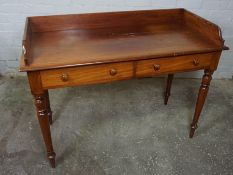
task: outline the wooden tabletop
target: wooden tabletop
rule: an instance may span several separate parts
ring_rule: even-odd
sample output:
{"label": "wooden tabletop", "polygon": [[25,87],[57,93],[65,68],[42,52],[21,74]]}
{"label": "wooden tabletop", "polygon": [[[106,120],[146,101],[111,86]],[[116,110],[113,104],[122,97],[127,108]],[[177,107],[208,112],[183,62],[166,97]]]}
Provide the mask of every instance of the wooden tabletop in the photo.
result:
{"label": "wooden tabletop", "polygon": [[[27,49],[30,54],[30,60],[29,64],[25,64],[22,57],[20,70],[25,71],[46,69],[50,69],[60,67],[65,67],[79,65],[83,65],[114,62],[153,58],[190,54],[199,53],[211,52],[222,49],[222,43],[213,40],[200,30],[187,22],[188,17],[185,22],[181,13],[180,9],[176,11],[163,10],[157,11],[142,11],[140,16],[139,21],[150,21],[139,25],[135,24],[135,19],[132,12],[124,12],[128,18],[128,23],[116,25],[108,25],[104,26],[103,24],[99,27],[72,27],[54,29],[54,25],[51,25],[53,29],[40,29],[31,27],[30,41],[30,45]],[[42,20],[38,17],[32,18],[31,23],[35,25],[38,20],[43,22],[44,18],[48,24],[50,17],[43,17]],[[54,16],[50,18],[59,22],[60,17],[67,20],[71,19],[69,15],[65,16]],[[167,13],[167,19],[158,19],[160,13]],[[210,25],[207,21],[206,24],[210,27],[218,29],[215,25]],[[90,17],[99,19],[98,15],[92,14]],[[114,16],[115,19],[119,20],[122,19],[117,16],[117,12]],[[103,13],[102,15],[106,14],[103,20],[111,13]],[[192,21],[194,17],[190,14],[190,23]],[[202,18],[196,17],[196,21]],[[81,18],[84,16],[77,16],[77,18]],[[150,19],[154,18],[155,23]],[[219,41],[221,41],[221,36],[219,36]]]}

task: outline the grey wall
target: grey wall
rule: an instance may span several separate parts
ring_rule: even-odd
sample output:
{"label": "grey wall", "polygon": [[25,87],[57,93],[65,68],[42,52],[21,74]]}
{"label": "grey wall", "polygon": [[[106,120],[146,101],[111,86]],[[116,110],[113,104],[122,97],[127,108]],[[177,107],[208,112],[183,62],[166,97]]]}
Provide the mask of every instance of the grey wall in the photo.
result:
{"label": "grey wall", "polygon": [[[87,0],[61,0],[57,1],[35,0],[0,0],[0,74],[18,74],[18,62],[21,52],[21,41],[23,32],[25,17],[27,16],[42,15],[56,14],[79,13],[93,12],[114,11],[137,10],[144,9],[172,8],[177,7],[186,8],[216,23],[222,28],[224,37],[228,46],[233,49],[233,0]],[[217,78],[231,78],[233,73],[233,51],[227,51],[229,52],[224,52],[218,69],[214,77]],[[201,73],[192,73],[190,74],[179,74],[179,76],[198,77]]]}

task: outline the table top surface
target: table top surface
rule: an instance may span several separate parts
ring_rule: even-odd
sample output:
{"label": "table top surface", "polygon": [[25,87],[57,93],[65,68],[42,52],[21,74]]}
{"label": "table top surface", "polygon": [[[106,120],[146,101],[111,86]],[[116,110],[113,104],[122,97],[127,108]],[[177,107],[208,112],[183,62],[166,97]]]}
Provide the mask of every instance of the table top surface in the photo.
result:
{"label": "table top surface", "polygon": [[126,26],[127,27],[121,26],[115,27],[86,29],[80,28],[54,31],[34,32],[31,35],[31,44],[30,49],[32,60],[29,66],[23,66],[21,62],[21,70],[36,70],[78,65],[84,65],[134,60],[154,58],[190,54],[211,52],[219,49],[219,45],[212,41],[202,33],[186,25],[181,26],[178,22],[168,23],[160,22],[162,23],[152,23],[146,24],[137,28]]}

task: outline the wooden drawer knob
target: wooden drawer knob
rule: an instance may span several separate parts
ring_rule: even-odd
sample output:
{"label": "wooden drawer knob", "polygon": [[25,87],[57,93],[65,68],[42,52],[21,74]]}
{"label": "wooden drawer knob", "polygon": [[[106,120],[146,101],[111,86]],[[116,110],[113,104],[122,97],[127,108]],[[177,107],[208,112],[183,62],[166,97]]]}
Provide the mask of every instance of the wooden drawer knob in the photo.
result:
{"label": "wooden drawer knob", "polygon": [[112,69],[111,68],[109,72],[111,76],[115,76],[117,74],[117,70],[113,68]]}
{"label": "wooden drawer knob", "polygon": [[193,64],[194,66],[198,66],[199,64],[199,60],[195,58],[193,60]]}
{"label": "wooden drawer knob", "polygon": [[69,77],[68,78],[68,74],[62,74],[61,76],[61,80],[64,82],[68,81]]}
{"label": "wooden drawer knob", "polygon": [[160,65],[156,64],[154,64],[154,70],[156,71],[160,70]]}

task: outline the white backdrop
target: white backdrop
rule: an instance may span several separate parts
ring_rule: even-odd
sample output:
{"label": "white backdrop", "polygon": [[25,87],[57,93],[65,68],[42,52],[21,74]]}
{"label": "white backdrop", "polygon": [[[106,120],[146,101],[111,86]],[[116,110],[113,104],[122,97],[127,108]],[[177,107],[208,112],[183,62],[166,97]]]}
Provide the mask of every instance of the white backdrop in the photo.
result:
{"label": "white backdrop", "polygon": [[[120,11],[131,10],[149,9],[172,8],[181,7],[186,8],[212,21],[220,26],[223,31],[223,36],[226,41],[226,45],[230,47],[232,50],[224,52],[218,69],[214,76],[216,78],[232,78],[233,73],[233,0],[0,0],[0,74],[18,74],[18,60],[21,53],[21,43],[24,25],[25,17],[28,16],[42,15],[57,14],[80,13],[93,12]],[[187,74],[180,74],[177,76],[186,77],[199,77],[202,73],[191,73]]]}

